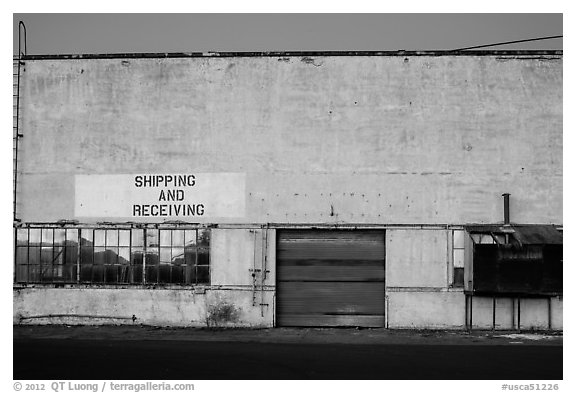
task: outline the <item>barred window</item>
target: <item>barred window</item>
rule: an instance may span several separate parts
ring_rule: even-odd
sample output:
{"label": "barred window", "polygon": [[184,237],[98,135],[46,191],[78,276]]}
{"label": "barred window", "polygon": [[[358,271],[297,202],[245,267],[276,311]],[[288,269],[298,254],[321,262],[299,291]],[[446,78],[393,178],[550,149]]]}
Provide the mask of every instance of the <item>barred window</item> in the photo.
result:
{"label": "barred window", "polygon": [[118,284],[210,284],[210,229],[101,229],[83,228],[79,229],[47,228],[17,228],[16,233],[15,270],[15,281],[23,283],[77,283]]}
{"label": "barred window", "polygon": [[465,241],[464,241],[466,234],[465,230],[453,230],[453,278],[452,283],[453,287],[464,287],[464,269],[465,247]]}

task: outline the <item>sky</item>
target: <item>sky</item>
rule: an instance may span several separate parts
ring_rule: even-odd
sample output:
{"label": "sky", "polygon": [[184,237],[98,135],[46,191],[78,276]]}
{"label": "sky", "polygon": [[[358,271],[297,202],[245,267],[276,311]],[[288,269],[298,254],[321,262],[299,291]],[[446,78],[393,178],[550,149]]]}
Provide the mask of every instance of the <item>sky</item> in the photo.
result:
{"label": "sky", "polygon": [[[448,50],[480,45],[563,34],[563,14],[535,14],[307,14],[66,14],[58,13],[50,14],[14,13],[13,18],[13,54],[18,53],[18,21],[24,21],[27,33],[27,54],[86,54],[103,53],[241,51],[323,51],[370,50],[378,51],[395,50]],[[563,39],[552,39],[540,41],[491,47],[486,49],[562,49]]]}

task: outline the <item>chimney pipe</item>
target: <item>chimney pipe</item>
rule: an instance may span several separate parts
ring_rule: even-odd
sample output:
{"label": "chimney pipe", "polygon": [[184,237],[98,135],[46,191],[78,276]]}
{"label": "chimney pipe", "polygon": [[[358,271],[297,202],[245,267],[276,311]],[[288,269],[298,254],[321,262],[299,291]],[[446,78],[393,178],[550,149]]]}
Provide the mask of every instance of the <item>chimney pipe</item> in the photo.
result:
{"label": "chimney pipe", "polygon": [[501,195],[504,197],[504,224],[509,226],[510,222],[509,201],[510,194],[509,193],[505,193]]}

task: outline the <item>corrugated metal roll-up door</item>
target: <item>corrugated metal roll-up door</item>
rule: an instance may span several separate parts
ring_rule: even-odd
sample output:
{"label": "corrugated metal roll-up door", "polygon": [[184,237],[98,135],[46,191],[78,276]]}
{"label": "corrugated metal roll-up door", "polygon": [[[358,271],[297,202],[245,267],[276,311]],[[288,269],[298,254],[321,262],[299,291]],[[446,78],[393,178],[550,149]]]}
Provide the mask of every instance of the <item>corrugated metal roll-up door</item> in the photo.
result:
{"label": "corrugated metal roll-up door", "polygon": [[384,327],[385,293],[385,244],[383,231],[308,230],[304,231],[286,230],[278,233],[277,252],[277,326],[347,326]]}

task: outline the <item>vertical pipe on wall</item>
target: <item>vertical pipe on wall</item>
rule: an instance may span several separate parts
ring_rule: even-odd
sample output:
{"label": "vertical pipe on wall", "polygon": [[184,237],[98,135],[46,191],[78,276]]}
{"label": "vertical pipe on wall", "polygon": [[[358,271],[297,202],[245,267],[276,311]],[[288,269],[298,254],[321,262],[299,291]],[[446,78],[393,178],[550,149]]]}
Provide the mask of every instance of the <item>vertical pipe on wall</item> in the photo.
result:
{"label": "vertical pipe on wall", "polygon": [[256,235],[257,229],[253,230],[253,265],[251,274],[252,280],[253,303],[253,306],[257,305],[256,304],[256,267],[257,245],[257,239]]}
{"label": "vertical pipe on wall", "polygon": [[551,301],[551,297],[548,297],[548,330],[551,330],[552,328],[552,318]]}
{"label": "vertical pipe on wall", "polygon": [[265,297],[264,289],[266,276],[266,268],[267,246],[267,240],[268,238],[267,233],[267,229],[262,228],[262,250],[261,273],[261,299],[260,303],[261,313],[261,317],[264,317]]}
{"label": "vertical pipe on wall", "polygon": [[509,193],[505,193],[501,195],[504,197],[504,223],[505,225],[510,224],[510,220],[509,203],[509,199],[510,195]]}
{"label": "vertical pipe on wall", "polygon": [[78,243],[77,252],[77,260],[76,265],[77,263],[76,281],[80,283],[80,270],[81,266],[80,263],[81,253],[81,249],[82,229],[80,228],[78,229],[77,238]]}
{"label": "vertical pipe on wall", "polygon": [[385,326],[387,330],[389,327],[389,296],[387,295],[385,295],[385,308],[386,306],[385,313]]}
{"label": "vertical pipe on wall", "polygon": [[469,311],[470,323],[469,321],[470,329],[474,328],[473,327],[473,295],[471,295],[470,298],[470,306]]}
{"label": "vertical pipe on wall", "polygon": [[520,299],[518,296],[517,301],[517,330],[520,331],[521,329],[521,318],[520,320],[521,313],[520,309],[521,309]]}
{"label": "vertical pipe on wall", "polygon": [[495,330],[496,322],[496,298],[497,297],[493,296],[493,300],[492,304],[493,308],[492,313],[492,330]]}
{"label": "vertical pipe on wall", "polygon": [[453,261],[451,257],[451,249],[453,249],[454,238],[453,234],[453,230],[448,229],[447,232],[447,247],[446,251],[447,255],[446,261],[446,272],[447,274],[446,279],[447,287],[451,286],[453,282],[453,279],[451,279],[451,270],[452,270],[453,273],[453,269],[450,267],[453,266]]}
{"label": "vertical pipe on wall", "polygon": [[516,325],[515,320],[516,311],[515,310],[515,303],[514,298],[511,298],[512,310],[511,314],[512,322],[512,329],[515,329]]}
{"label": "vertical pipe on wall", "polygon": [[465,294],[465,329],[468,330],[469,330],[468,319],[468,301],[469,295],[467,294]]}

